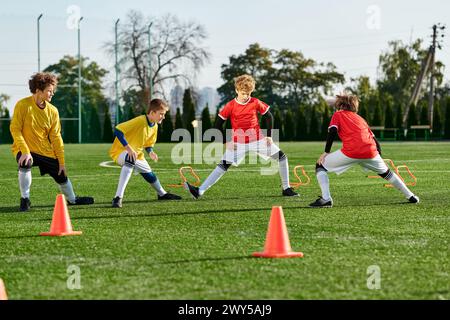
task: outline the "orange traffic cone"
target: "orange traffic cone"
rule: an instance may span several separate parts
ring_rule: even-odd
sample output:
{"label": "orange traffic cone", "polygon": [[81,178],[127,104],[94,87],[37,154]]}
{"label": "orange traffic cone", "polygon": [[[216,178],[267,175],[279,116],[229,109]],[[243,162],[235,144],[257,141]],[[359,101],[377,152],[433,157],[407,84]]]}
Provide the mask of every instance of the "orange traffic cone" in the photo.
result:
{"label": "orange traffic cone", "polygon": [[302,252],[292,252],[284,217],[283,212],[281,206],[273,206],[267,234],[266,239],[265,245],[264,252],[256,252],[251,255],[256,257],[273,258],[301,257],[304,256]]}
{"label": "orange traffic cone", "polygon": [[1,278],[0,281],[0,300],[8,300],[8,299],[6,291],[3,280]]}
{"label": "orange traffic cone", "polygon": [[49,232],[40,233],[41,236],[58,236],[79,235],[83,233],[80,231],[73,231],[70,219],[68,212],[67,205],[65,198],[63,194],[59,194],[56,199],[55,204],[51,226]]}

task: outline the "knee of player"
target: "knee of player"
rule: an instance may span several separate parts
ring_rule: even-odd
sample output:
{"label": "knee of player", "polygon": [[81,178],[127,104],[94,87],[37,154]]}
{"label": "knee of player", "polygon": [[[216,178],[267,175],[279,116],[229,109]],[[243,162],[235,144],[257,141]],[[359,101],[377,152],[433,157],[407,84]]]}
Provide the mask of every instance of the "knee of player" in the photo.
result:
{"label": "knee of player", "polygon": [[322,171],[326,172],[327,170],[320,164],[316,163],[315,172],[317,173],[321,171]]}
{"label": "knee of player", "polygon": [[387,179],[391,178],[393,174],[391,170],[389,169],[384,173],[379,174],[379,176],[385,179]]}
{"label": "knee of player", "polygon": [[158,180],[156,176],[153,172],[149,172],[145,173],[141,173],[142,177],[148,182],[152,184],[153,183],[154,183]]}
{"label": "knee of player", "polygon": [[232,164],[225,161],[222,161],[222,162],[218,164],[218,168],[219,166],[222,170],[227,171],[231,165]]}
{"label": "knee of player", "polygon": [[282,161],[287,160],[287,158],[286,154],[282,151],[280,150],[279,152],[275,154],[270,157],[275,160]]}
{"label": "knee of player", "polygon": [[28,162],[23,164],[19,164],[19,171],[27,171],[31,170],[32,166],[31,160],[29,161]]}
{"label": "knee of player", "polygon": [[125,158],[125,163],[123,163],[127,166],[132,167],[134,168],[135,164],[135,160],[131,160],[128,155]]}
{"label": "knee of player", "polygon": [[61,174],[55,177],[55,181],[59,184],[66,184],[68,181],[68,177],[65,175],[63,174]]}

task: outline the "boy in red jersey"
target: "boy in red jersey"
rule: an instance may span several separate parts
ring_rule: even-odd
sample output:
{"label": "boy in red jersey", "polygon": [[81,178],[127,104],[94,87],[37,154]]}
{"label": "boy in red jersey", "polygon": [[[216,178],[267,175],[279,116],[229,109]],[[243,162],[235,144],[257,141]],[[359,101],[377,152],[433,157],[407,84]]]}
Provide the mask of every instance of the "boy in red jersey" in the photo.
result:
{"label": "boy in red jersey", "polygon": [[[411,192],[405,184],[392,170],[391,172],[381,157],[381,147],[364,119],[357,114],[359,103],[357,96],[345,95],[338,95],[335,104],[337,110],[332,117],[329,127],[325,151],[319,158],[316,165],[316,176],[323,194],[316,201],[310,204],[310,207],[316,208],[325,207],[332,207],[333,201],[330,194],[328,177],[327,172],[334,172],[339,175],[347,170],[356,163],[364,168],[374,171],[383,178],[390,182],[393,186],[402,192],[409,202],[414,203],[419,203],[419,198]],[[343,144],[342,149],[334,152],[330,154],[331,147],[334,140],[338,134]]]}
{"label": "boy in red jersey", "polygon": [[[223,126],[226,120],[230,117],[232,128],[232,140],[226,143],[226,151],[221,161],[200,187],[193,186],[186,182],[185,187],[191,194],[194,199],[198,199],[207,190],[221,178],[232,164],[237,166],[245,157],[248,152],[254,152],[263,158],[267,159],[270,157],[279,161],[279,171],[282,183],[282,196],[298,196],[298,193],[294,192],[289,183],[289,174],[288,161],[286,156],[272,140],[271,135],[271,130],[273,126],[273,117],[269,109],[270,107],[263,102],[250,96],[255,88],[255,80],[249,75],[243,75],[235,78],[235,89],[238,96],[226,104],[219,113],[215,127],[223,132]],[[268,129],[267,137],[264,137],[259,126],[258,113],[262,115],[262,121],[266,121]]]}

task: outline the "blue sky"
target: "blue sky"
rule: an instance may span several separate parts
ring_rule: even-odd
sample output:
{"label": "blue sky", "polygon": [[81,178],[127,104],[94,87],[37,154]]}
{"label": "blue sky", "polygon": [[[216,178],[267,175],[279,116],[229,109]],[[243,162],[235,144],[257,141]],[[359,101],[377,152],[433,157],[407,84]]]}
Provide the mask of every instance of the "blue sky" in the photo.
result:
{"label": "blue sky", "polygon": [[231,0],[223,1],[209,0],[171,0],[159,1],[149,0],[105,1],[101,0],[87,1],[53,1],[49,0],[31,1],[16,0],[1,3],[0,20],[0,92],[11,96],[10,109],[19,98],[29,94],[26,84],[30,75],[37,70],[37,48],[36,19],[40,12],[44,14],[41,23],[41,68],[58,61],[64,54],[76,55],[77,51],[77,32],[65,26],[70,14],[66,10],[72,5],[78,6],[84,19],[82,23],[82,54],[97,62],[106,69],[112,70],[113,62],[106,56],[102,47],[105,42],[113,39],[114,21],[118,18],[124,21],[127,11],[133,9],[141,11],[145,16],[160,16],[171,12],[182,20],[193,20],[205,26],[209,37],[204,43],[212,55],[211,63],[204,67],[198,75],[196,82],[198,87],[217,87],[221,85],[220,65],[227,62],[230,55],[243,53],[249,44],[257,42],[266,47],[273,49],[285,48],[302,51],[304,55],[320,62],[333,62],[348,79],[364,74],[376,79],[379,53],[387,49],[387,41],[398,39],[408,43],[411,39],[422,38],[429,44],[432,24],[439,22],[447,24],[447,36],[444,40],[444,49],[437,53],[437,58],[447,64],[446,81],[450,81],[450,1],[438,0],[419,1],[415,0],[380,1],[352,0],[333,1],[329,0],[304,1],[294,0],[249,0],[245,1]]}

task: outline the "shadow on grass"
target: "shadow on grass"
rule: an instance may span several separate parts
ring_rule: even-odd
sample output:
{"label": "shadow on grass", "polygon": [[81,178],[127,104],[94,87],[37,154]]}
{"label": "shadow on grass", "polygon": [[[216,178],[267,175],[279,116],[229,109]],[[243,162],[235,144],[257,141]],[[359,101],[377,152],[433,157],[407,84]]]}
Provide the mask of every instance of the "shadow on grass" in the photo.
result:
{"label": "shadow on grass", "polygon": [[160,262],[152,264],[153,265],[164,265],[183,264],[187,263],[204,262],[216,261],[235,260],[244,260],[255,259],[254,257],[247,255],[245,256],[224,257],[220,258],[209,258],[189,259],[172,261],[164,262]]}
{"label": "shadow on grass", "polygon": [[17,206],[1,207],[0,208],[0,213],[8,213],[21,214],[26,215],[34,211],[32,210],[34,209],[51,209],[53,210],[54,205],[32,205],[31,210],[26,212],[20,212],[19,209],[19,205],[15,205]]}
{"label": "shadow on grass", "polygon": [[30,238],[34,238],[41,237],[41,238],[43,237],[38,234],[33,234],[35,235],[25,235],[9,236],[1,236],[0,239],[17,239]]}

